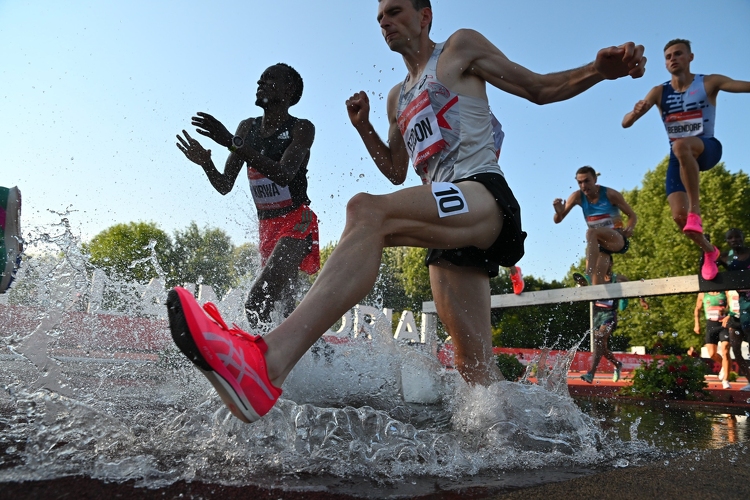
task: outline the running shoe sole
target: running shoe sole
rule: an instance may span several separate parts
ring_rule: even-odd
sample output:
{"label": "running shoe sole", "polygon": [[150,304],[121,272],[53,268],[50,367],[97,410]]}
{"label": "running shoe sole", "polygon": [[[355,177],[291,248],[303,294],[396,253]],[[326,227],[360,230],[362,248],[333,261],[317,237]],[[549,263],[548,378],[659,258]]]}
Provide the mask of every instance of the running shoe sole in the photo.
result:
{"label": "running shoe sole", "polygon": [[573,279],[576,284],[576,286],[580,287],[583,286],[587,286],[589,285],[589,281],[585,275],[577,272],[573,274]]}
{"label": "running shoe sole", "polygon": [[230,382],[215,371],[201,354],[191,334],[179,295],[175,289],[168,291],[167,302],[167,308],[170,328],[173,340],[182,353],[189,359],[210,382],[232,414],[243,422],[250,423],[257,421],[261,417],[244,398],[239,395]]}

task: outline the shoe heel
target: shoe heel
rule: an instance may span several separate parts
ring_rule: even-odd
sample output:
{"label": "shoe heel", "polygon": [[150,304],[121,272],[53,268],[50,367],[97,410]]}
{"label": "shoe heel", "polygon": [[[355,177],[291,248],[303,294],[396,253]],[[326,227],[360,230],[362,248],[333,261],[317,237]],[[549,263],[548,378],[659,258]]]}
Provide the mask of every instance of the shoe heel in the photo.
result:
{"label": "shoe heel", "polygon": [[174,342],[180,350],[192,363],[205,372],[212,372],[213,370],[200,353],[189,331],[179,296],[177,292],[173,289],[168,292],[166,303],[171,334]]}

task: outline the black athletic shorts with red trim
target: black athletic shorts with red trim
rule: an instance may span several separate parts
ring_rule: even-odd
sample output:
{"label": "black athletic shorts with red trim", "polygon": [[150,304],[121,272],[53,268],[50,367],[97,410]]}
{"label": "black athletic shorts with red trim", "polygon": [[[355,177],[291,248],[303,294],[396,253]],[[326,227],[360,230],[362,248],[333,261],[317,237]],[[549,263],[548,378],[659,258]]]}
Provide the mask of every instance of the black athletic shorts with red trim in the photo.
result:
{"label": "black athletic shorts with red trim", "polygon": [[527,235],[522,229],[520,207],[505,179],[502,175],[495,173],[481,173],[453,182],[457,184],[465,181],[476,181],[485,186],[493,195],[503,214],[503,225],[500,235],[488,249],[484,250],[472,246],[463,248],[446,250],[436,249],[429,249],[425,261],[427,266],[438,259],[446,260],[457,266],[476,267],[484,269],[491,278],[499,275],[499,266],[508,267],[514,266],[524,255],[524,241]]}

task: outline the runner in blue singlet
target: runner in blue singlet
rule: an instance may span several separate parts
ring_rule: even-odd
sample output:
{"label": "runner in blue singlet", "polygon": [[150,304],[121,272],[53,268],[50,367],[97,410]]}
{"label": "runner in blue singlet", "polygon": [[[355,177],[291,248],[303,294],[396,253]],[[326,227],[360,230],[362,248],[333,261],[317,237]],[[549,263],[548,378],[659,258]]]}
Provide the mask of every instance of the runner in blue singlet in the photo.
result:
{"label": "runner in blue singlet", "polygon": [[714,136],[716,101],[719,91],[735,93],[750,93],[750,82],[734,80],[722,75],[696,75],[690,72],[690,64],[694,57],[688,40],[676,39],[668,42],[664,50],[666,68],[672,76],[670,80],[651,89],[644,100],[639,101],[623,119],[622,126],[627,129],[655,105],[660,111],[670,143],[670,157],[666,181],[666,192],[673,218],[682,231],[704,251],[704,262],[701,269],[702,278],[709,280],[714,279],[718,271],[716,262],[720,254],[719,250],[704,237],[699,196],[699,172],[710,169],[720,161],[723,147]]}
{"label": "runner in blue singlet", "polygon": [[[626,252],[630,246],[628,238],[632,236],[637,220],[636,214],[618,191],[596,184],[598,174],[591,166],[583,166],[576,173],[576,180],[580,189],[572,193],[566,201],[558,198],[553,201],[554,215],[553,219],[556,224],[561,222],[575,205],[581,205],[588,228],[586,234],[587,247],[586,256],[586,275],[591,284],[603,284],[608,270],[612,263],[612,254]],[[628,218],[627,225],[624,227],[620,214],[621,210]]]}

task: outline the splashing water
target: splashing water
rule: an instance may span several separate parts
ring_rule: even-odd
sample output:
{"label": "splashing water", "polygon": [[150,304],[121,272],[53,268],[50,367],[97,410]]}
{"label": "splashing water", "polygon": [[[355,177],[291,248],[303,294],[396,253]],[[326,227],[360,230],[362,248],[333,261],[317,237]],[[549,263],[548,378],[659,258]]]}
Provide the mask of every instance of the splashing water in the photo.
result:
{"label": "splashing water", "polygon": [[[301,475],[366,478],[381,483],[404,477],[453,478],[545,467],[592,467],[603,464],[638,463],[655,450],[637,439],[637,424],[630,430],[635,439],[627,444],[603,430],[595,419],[582,412],[567,393],[566,374],[574,353],[556,359],[550,368],[546,359],[536,359],[538,384],[502,382],[486,387],[468,387],[455,371],[443,368],[429,346],[410,346],[395,341],[388,330],[375,327],[345,343],[320,343],[303,357],[284,384],[284,398],[261,420],[248,426],[231,416],[209,384],[172,344],[166,321],[164,278],[147,286],[111,280],[88,263],[65,221],[28,239],[28,248],[52,248],[55,252],[26,260],[10,293],[0,297],[0,383],[4,389],[0,394],[0,481],[41,480],[75,474],[114,481],[136,480],[140,486],[158,487],[182,480],[251,485]],[[246,324],[242,303],[251,283],[245,283],[217,305],[229,323]],[[103,311],[102,288],[116,295],[117,313]],[[406,394],[419,394],[421,403],[407,402]]]}

